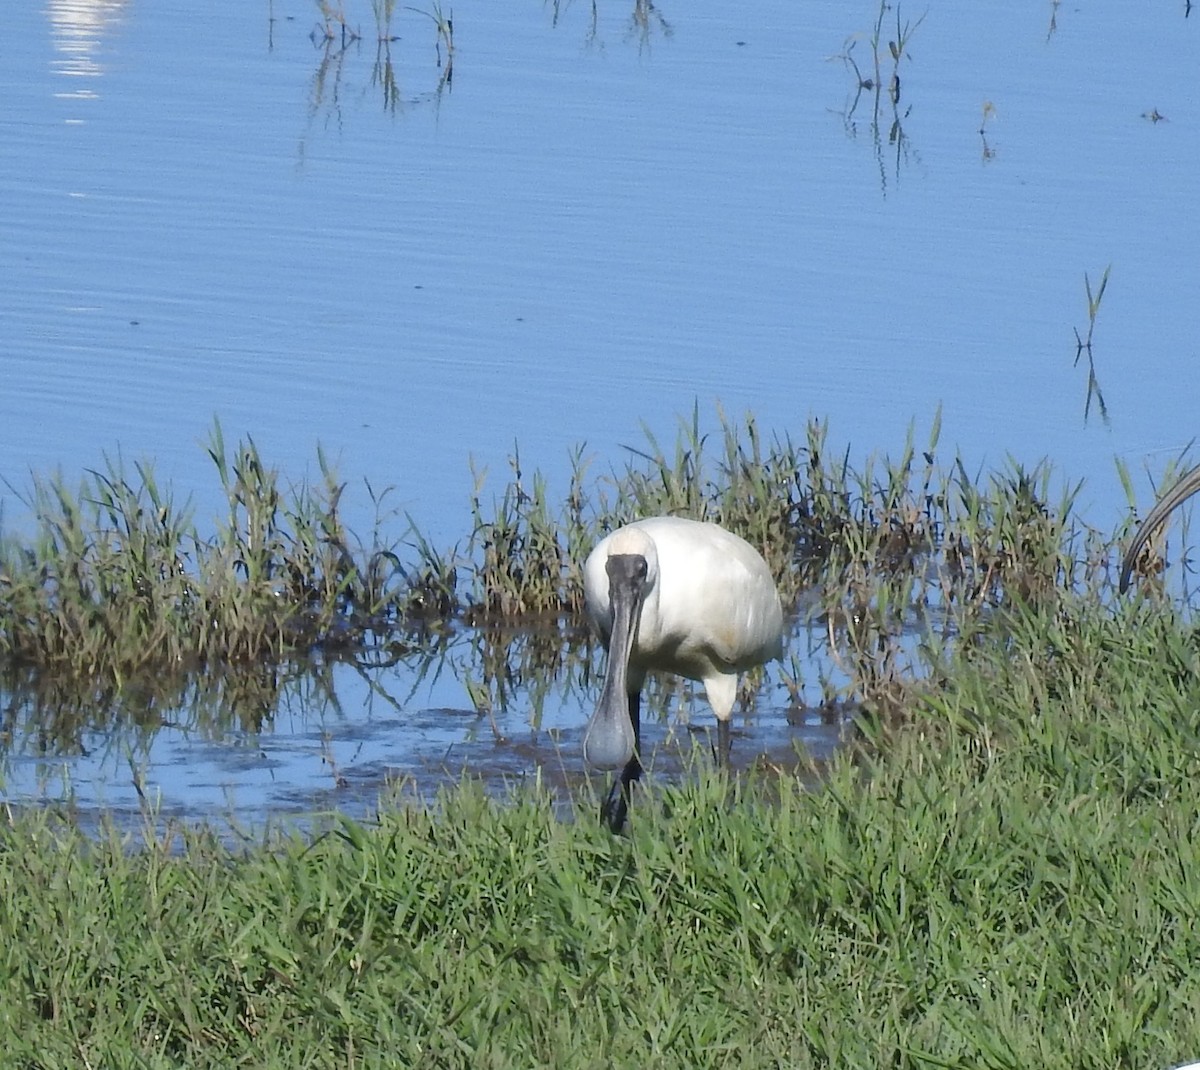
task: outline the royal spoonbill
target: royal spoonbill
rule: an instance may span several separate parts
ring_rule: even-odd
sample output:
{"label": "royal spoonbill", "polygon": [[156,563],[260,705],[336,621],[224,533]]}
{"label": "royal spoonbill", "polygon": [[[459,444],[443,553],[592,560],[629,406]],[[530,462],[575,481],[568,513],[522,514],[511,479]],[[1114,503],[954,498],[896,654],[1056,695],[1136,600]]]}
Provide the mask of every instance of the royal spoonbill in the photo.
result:
{"label": "royal spoonbill", "polygon": [[621,769],[601,810],[601,820],[619,832],[628,810],[629,785],[640,776],[640,696],[646,673],[656,669],[700,681],[718,721],[718,762],[728,765],[730,745],[730,719],[736,697],[738,672],[782,655],[782,609],[774,580],[762,556],[745,540],[714,524],[663,515],[636,521],[609,534],[593,549],[584,566],[585,609],[608,652],[606,674],[598,704],[586,728],[583,744],[585,762],[598,768]]}
{"label": "royal spoonbill", "polygon": [[1128,587],[1132,570],[1143,547],[1151,535],[1170,513],[1200,488],[1200,465],[1183,475],[1173,487],[1158,500],[1139,527],[1123,559],[1119,582],[1119,591],[1123,593]]}

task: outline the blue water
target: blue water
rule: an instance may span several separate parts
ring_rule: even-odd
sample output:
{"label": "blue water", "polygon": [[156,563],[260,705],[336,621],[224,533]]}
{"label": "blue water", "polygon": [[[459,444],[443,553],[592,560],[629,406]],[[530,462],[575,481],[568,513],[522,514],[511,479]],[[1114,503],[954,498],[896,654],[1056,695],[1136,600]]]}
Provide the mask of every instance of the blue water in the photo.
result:
{"label": "blue water", "polygon": [[[597,473],[622,464],[643,423],[667,440],[696,401],[709,428],[718,410],[754,412],[765,431],[799,437],[809,416],[824,417],[855,459],[900,449],[910,423],[922,434],[942,406],[944,448],[961,450],[971,468],[1050,456],[1068,478],[1088,480],[1079,507],[1096,526],[1110,529],[1127,510],[1113,457],[1132,464],[1145,503],[1150,481],[1200,428],[1189,378],[1200,340],[1197,57],[1200,22],[1180,5],[903,5],[899,21],[915,23],[900,70],[900,105],[860,99],[841,52],[868,68],[874,5],[773,0],[751,7],[715,0],[658,3],[643,23],[633,0],[599,6],[522,0],[455,4],[452,80],[430,16],[398,9],[390,49],[398,93],[386,97],[368,0],[344,0],[358,43],[315,43],[316,5],[303,1],[213,4],[58,1],[14,6],[0,36],[0,477],[19,488],[33,471],[81,472],[118,447],[127,458],[154,457],[159,474],[210,514],[218,491],[201,444],[216,416],[229,440],[247,433],[288,477],[313,476],[319,441],[351,480],[351,518],[371,515],[359,479],[397,487],[397,502],[446,545],[468,532],[472,458],[500,490],[512,446],[562,488],[571,447],[582,441]],[[371,745],[350,744],[352,769],[403,764],[420,711],[472,708],[460,677],[451,671],[409,697]],[[180,757],[260,805],[278,791],[165,731],[146,766],[151,780]],[[1087,331],[1084,274],[1094,283],[1112,265],[1092,350],[1112,422],[1084,418],[1086,367],[1075,365],[1075,329]],[[250,745],[295,753],[326,729],[305,710]],[[128,766],[73,760],[71,783],[128,782]],[[364,722],[367,697],[348,680],[334,746]],[[567,696],[551,724],[575,725],[583,699]],[[3,488],[6,527],[21,528],[21,505]],[[264,783],[304,779],[291,756]],[[457,723],[436,736],[437,747],[465,737]],[[20,793],[25,776],[9,771],[8,792]],[[318,748],[312,783],[328,775]]]}

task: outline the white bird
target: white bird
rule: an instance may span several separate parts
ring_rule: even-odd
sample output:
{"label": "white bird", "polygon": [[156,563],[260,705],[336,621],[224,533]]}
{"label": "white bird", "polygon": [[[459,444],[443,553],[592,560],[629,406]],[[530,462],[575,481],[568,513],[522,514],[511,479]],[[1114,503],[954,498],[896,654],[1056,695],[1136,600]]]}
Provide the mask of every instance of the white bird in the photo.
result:
{"label": "white bird", "polygon": [[1139,527],[1123,559],[1119,583],[1119,591],[1123,593],[1128,587],[1131,573],[1140,552],[1150,536],[1172,511],[1200,489],[1200,467],[1196,467],[1184,474],[1163,497],[1158,500]]}
{"label": "white bird", "polygon": [[656,669],[700,681],[718,721],[718,762],[728,765],[730,745],[730,719],[736,697],[738,672],[782,656],[782,610],[775,582],[762,556],[745,540],[714,524],[663,515],[637,521],[610,533],[593,549],[584,566],[585,609],[608,651],[606,676],[599,702],[588,723],[583,742],[585,762],[602,769],[622,768],[602,808],[601,817],[616,832],[623,826],[628,806],[630,784],[640,776],[640,695],[647,672]]}

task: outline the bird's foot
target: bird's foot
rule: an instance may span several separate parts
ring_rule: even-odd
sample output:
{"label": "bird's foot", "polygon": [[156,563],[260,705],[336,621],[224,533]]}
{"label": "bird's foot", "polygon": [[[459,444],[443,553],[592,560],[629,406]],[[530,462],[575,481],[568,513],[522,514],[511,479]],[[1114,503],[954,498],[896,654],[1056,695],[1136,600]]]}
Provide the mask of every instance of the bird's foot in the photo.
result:
{"label": "bird's foot", "polygon": [[629,788],[619,777],[614,779],[613,783],[607,796],[600,808],[600,819],[602,824],[606,825],[615,835],[623,831],[628,811],[629,801]]}

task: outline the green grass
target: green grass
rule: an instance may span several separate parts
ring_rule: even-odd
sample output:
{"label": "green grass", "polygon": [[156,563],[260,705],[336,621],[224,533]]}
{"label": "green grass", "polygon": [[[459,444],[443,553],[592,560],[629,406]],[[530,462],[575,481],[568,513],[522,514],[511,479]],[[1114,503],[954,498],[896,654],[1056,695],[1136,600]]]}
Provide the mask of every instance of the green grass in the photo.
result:
{"label": "green grass", "polygon": [[581,799],[576,822],[557,821],[549,798],[534,787],[494,801],[468,783],[446,791],[433,806],[389,808],[369,825],[339,820],[317,838],[285,837],[232,851],[204,832],[137,846],[112,835],[95,843],[47,813],[13,815],[0,833],[0,1013],[8,1065],[36,1067],[648,1066],[1163,1068],[1200,1052],[1200,801],[1200,679],[1195,634],[1168,606],[1142,601],[1113,613],[1087,597],[1065,596],[1052,608],[1000,612],[951,658],[945,678],[925,689],[905,728],[867,722],[861,742],[824,770],[821,789],[807,792],[796,777],[761,777],[730,785],[701,767],[676,785],[658,785],[637,805],[629,837],[615,839],[596,826],[593,800]]}

